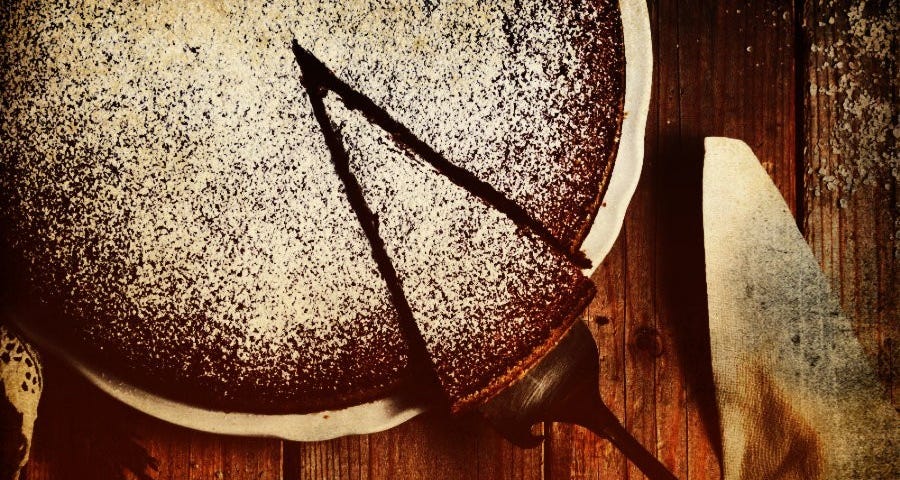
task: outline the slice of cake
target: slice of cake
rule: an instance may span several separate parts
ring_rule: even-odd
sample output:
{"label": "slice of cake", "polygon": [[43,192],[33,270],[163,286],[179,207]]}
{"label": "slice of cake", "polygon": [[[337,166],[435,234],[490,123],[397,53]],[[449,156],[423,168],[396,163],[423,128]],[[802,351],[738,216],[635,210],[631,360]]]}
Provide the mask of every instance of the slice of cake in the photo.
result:
{"label": "slice of cake", "polygon": [[566,255],[447,177],[410,151],[359,112],[348,110],[334,93],[326,97],[328,113],[348,154],[351,173],[357,178],[374,216],[380,234],[432,366],[455,412],[475,406],[510,383],[558,341],[593,295],[594,287]]}

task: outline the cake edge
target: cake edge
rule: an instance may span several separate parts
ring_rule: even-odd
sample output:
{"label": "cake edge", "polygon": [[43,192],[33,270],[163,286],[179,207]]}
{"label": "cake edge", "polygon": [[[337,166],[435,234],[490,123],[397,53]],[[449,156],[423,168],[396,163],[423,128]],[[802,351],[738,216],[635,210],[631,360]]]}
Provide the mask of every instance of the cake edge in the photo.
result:
{"label": "cake edge", "polygon": [[533,368],[538,364],[543,357],[559,344],[562,339],[579,318],[581,314],[594,298],[597,290],[593,282],[588,277],[582,277],[579,281],[572,294],[565,297],[572,300],[553,307],[556,311],[566,311],[565,315],[561,315],[561,323],[552,329],[547,339],[513,365],[502,374],[494,377],[488,384],[480,389],[453,402],[450,406],[451,414],[462,414],[474,409],[491,399],[522,378]]}
{"label": "cake edge", "polygon": [[621,49],[621,60],[617,73],[617,85],[621,90],[618,95],[619,101],[616,107],[617,117],[616,126],[611,146],[604,163],[605,170],[598,179],[600,186],[597,190],[597,194],[592,201],[584,203],[577,209],[578,217],[584,219],[579,227],[573,232],[571,241],[562,238],[561,242],[569,243],[572,254],[580,249],[591,230],[605,198],[615,167],[621,145],[621,139],[625,117],[625,100],[628,86],[626,80],[627,60],[624,50],[624,28],[620,25],[616,41]]}

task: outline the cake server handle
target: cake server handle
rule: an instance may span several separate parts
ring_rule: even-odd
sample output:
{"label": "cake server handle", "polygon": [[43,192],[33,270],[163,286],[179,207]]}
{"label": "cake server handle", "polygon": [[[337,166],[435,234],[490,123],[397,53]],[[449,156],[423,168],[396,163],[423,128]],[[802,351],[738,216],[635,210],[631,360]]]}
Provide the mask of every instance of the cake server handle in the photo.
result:
{"label": "cake server handle", "polygon": [[615,415],[604,403],[599,393],[599,354],[591,333],[583,321],[576,321],[555,347],[550,351],[522,377],[479,408],[481,412],[501,434],[518,445],[526,448],[538,446],[544,438],[531,434],[531,427],[541,422],[554,421],[580,425],[607,439],[651,480],[675,480],[675,476],[670,472],[625,429]]}
{"label": "cake server handle", "polygon": [[[589,388],[585,388],[574,391],[565,401],[556,404],[550,414],[550,418],[555,421],[579,425],[588,429],[599,436],[608,440],[651,480],[678,480],[675,476],[624,427],[615,415],[606,405],[596,391]],[[590,385],[587,382],[581,385]]]}

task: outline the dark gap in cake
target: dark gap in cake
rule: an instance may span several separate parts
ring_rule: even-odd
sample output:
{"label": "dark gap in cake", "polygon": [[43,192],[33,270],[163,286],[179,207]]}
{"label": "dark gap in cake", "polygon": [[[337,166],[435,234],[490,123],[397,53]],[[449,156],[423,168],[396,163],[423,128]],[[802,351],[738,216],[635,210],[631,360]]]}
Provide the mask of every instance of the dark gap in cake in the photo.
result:
{"label": "dark gap in cake", "polygon": [[416,387],[424,387],[436,392],[441,391],[437,379],[431,357],[427,352],[425,341],[418,329],[402,285],[380,235],[378,229],[378,219],[364,198],[361,186],[350,169],[350,159],[340,135],[332,124],[325,107],[324,98],[328,90],[323,80],[321,64],[301,48],[295,39],[292,43],[292,49],[303,76],[302,83],[307,92],[316,119],[320,127],[331,156],[335,170],[345,189],[348,200],[357,218],[372,249],[372,254],[380,273],[386,282],[393,305],[397,311],[401,331],[409,347],[410,364],[410,372],[416,380],[421,381]]}
{"label": "dark gap in cake", "polygon": [[352,110],[359,110],[368,120],[388,133],[397,145],[422,158],[455,184],[465,189],[491,206],[506,215],[518,226],[532,231],[542,240],[565,256],[576,265],[582,268],[589,268],[592,264],[582,251],[569,249],[552,234],[546,226],[533,217],[522,207],[489,184],[483,181],[471,172],[454,164],[414,134],[366,96],[358,92],[337,77],[318,59],[310,52],[304,49],[294,40],[292,44],[294,54],[304,73],[304,80],[308,90],[313,87],[320,90],[320,97],[324,96],[323,90],[329,90],[337,94],[346,106]]}

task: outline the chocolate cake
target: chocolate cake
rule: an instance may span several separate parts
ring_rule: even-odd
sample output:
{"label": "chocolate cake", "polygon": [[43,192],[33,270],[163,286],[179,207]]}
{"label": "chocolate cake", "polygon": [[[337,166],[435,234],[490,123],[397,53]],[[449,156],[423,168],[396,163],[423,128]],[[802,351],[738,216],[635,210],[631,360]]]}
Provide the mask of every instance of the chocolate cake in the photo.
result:
{"label": "chocolate cake", "polygon": [[[331,409],[375,399],[395,391],[422,364],[433,373],[456,411],[478,403],[514,379],[558,339],[594,293],[590,282],[581,275],[579,245],[597,210],[613,164],[622,114],[624,63],[619,12],[612,2],[378,2],[327,3],[295,1],[133,3],[87,0],[79,2],[6,2],[0,9],[0,145],[0,229],[5,302],[27,304],[30,324],[83,360],[152,392],[208,408],[273,413]],[[314,81],[296,52],[306,52],[329,81]]]}

